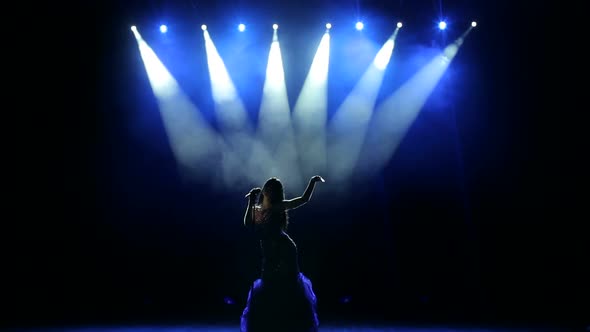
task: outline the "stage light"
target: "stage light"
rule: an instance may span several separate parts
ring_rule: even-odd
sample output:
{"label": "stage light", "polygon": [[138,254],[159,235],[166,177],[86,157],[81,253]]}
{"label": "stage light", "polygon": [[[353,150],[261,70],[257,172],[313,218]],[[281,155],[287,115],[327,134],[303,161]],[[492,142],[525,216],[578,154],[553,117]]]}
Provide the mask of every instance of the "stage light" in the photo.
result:
{"label": "stage light", "polygon": [[133,25],[132,27],[131,25],[131,30],[135,32],[136,30],[137,32],[137,29],[135,25]]}
{"label": "stage light", "polygon": [[276,30],[278,29],[278,24],[273,24],[273,29]]}
{"label": "stage light", "polygon": [[244,24],[239,24],[238,29],[241,33],[242,32],[245,31],[246,27]]}
{"label": "stage light", "polygon": [[203,31],[207,30],[207,25],[203,24],[201,27],[201,28]]}
{"label": "stage light", "polygon": [[166,33],[168,29],[166,25],[161,25],[160,28],[161,33]]}
{"label": "stage light", "polygon": [[169,141],[171,150],[176,160],[178,168],[187,179],[210,179],[216,177],[208,168],[213,167],[222,167],[216,165],[208,164],[207,160],[215,159],[218,151],[226,148],[219,145],[220,137],[216,131],[202,115],[199,109],[184,92],[175,79],[158,57],[154,51],[138,32],[134,32],[138,47],[153,94],[156,99],[162,120],[161,124]]}
{"label": "stage light", "polygon": [[477,26],[477,22],[476,21],[472,21],[471,25],[472,27],[476,27]]}
{"label": "stage light", "polygon": [[447,26],[447,25],[445,21],[440,21],[442,22],[439,22],[438,26],[440,30],[445,30]]}
{"label": "stage light", "polygon": [[327,29],[331,29],[332,26],[331,23],[327,23],[326,26]]}
{"label": "stage light", "polygon": [[364,26],[364,24],[363,23],[359,21],[359,22],[356,23],[356,29],[359,31],[363,30]]}
{"label": "stage light", "polygon": [[397,24],[397,28],[402,28],[403,25],[402,22],[398,22]]}
{"label": "stage light", "polygon": [[[301,178],[301,174],[307,174],[327,169],[327,136],[326,129],[328,117],[328,74],[330,65],[330,33],[325,31],[318,46],[303,85],[297,98],[291,115],[295,136],[297,158],[294,167],[300,166],[298,177]],[[301,184],[297,190],[304,190],[304,180],[300,180]]]}

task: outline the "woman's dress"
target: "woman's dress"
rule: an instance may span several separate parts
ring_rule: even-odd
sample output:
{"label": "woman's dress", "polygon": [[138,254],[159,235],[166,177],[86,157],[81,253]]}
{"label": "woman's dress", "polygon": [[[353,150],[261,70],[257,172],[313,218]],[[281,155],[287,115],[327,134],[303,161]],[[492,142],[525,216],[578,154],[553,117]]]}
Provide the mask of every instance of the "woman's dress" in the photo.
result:
{"label": "woman's dress", "polygon": [[254,211],[256,233],[260,240],[263,260],[261,277],[254,282],[249,292],[246,306],[241,317],[241,332],[275,331],[317,331],[319,323],[317,316],[317,301],[310,280],[300,272],[298,263],[297,248],[295,244],[288,234],[282,231],[278,222],[273,222],[273,218],[279,217],[256,207]]}

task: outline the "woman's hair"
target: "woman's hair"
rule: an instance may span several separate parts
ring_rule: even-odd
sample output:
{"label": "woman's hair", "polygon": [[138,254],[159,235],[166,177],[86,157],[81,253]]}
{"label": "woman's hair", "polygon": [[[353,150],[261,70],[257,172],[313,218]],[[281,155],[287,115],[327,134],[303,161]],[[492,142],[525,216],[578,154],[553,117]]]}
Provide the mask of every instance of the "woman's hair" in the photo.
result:
{"label": "woman's hair", "polygon": [[[281,182],[278,178],[273,177],[265,182],[262,190],[262,194],[268,196],[269,201],[272,206],[276,206],[282,203],[284,199],[284,191],[283,186]],[[286,231],[288,224],[288,215],[286,210],[280,209],[282,210],[276,210],[276,212],[272,212],[271,218],[271,222],[277,222],[280,227],[283,231]]]}

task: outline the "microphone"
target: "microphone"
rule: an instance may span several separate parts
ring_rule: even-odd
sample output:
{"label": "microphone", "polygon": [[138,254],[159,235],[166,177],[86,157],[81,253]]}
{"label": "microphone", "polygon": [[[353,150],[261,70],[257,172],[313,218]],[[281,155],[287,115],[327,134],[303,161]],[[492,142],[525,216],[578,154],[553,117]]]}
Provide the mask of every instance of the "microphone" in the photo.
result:
{"label": "microphone", "polygon": [[258,195],[261,191],[261,189],[257,188],[256,189],[252,189],[246,196],[245,194],[245,198],[247,198],[251,196],[252,195]]}

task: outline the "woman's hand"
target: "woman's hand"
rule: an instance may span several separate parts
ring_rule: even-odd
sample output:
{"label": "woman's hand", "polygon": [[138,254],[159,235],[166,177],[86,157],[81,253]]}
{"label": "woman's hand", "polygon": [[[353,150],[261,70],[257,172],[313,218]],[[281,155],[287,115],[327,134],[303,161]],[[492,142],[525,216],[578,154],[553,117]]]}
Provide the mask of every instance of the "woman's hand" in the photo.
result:
{"label": "woman's hand", "polygon": [[321,176],[317,175],[313,177],[312,176],[311,181],[315,183],[316,182],[325,182],[325,181]]}

